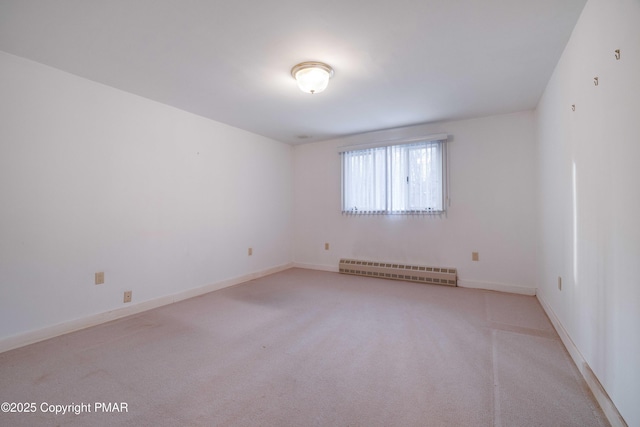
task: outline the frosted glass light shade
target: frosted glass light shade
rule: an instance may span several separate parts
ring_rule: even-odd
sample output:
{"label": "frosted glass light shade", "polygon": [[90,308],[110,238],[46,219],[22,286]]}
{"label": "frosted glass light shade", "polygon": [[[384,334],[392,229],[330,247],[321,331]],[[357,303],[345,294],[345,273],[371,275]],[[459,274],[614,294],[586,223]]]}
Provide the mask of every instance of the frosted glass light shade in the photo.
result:
{"label": "frosted glass light shade", "polygon": [[296,79],[299,88],[304,92],[313,94],[323,92],[328,85],[329,80],[333,75],[333,70],[329,65],[318,62],[304,62],[293,67],[291,71],[292,76]]}

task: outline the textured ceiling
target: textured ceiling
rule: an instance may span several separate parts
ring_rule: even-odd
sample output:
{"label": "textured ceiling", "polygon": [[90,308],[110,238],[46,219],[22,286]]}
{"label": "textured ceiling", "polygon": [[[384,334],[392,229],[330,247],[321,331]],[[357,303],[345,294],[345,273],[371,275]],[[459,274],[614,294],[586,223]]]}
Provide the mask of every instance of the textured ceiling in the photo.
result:
{"label": "textured ceiling", "polygon": [[[296,144],[375,130],[439,121],[491,115],[534,108],[567,42],[586,0],[342,0],[311,1],[307,0],[249,1],[87,0],[0,0],[0,50],[17,55],[120,89],[280,141]],[[324,61],[336,69],[327,91],[313,96],[300,92],[290,74],[291,66],[306,60]]]}

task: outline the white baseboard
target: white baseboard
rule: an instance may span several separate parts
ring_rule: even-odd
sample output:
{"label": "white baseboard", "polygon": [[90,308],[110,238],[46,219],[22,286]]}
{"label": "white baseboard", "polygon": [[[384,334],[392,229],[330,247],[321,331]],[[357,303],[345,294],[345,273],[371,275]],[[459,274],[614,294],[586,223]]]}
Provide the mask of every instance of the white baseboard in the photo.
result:
{"label": "white baseboard", "polygon": [[333,272],[339,272],[339,268],[336,264],[335,266],[321,265],[303,263],[299,263],[295,262],[293,265],[294,268],[300,268],[314,270]]}
{"label": "white baseboard", "polygon": [[458,279],[457,283],[458,287],[480,289],[496,291],[519,294],[524,295],[535,296],[536,294],[537,288],[533,287],[525,287],[516,285],[512,285],[499,283],[478,281],[466,280]]}
{"label": "white baseboard", "polygon": [[65,334],[149,310],[183,300],[202,295],[217,290],[276,273],[293,267],[293,262],[283,265],[221,281],[216,283],[183,291],[177,293],[156,298],[152,300],[137,303],[113,310],[61,323],[36,330],[8,337],[0,340],[0,353]]}
{"label": "white baseboard", "polygon": [[546,313],[583,378],[584,378],[588,386],[612,427],[627,427],[627,424],[619,412],[606,391],[574,343],[568,333],[551,307],[539,293],[537,297],[541,305]]}
{"label": "white baseboard", "polygon": [[[536,295],[536,288],[530,287],[525,287],[498,283],[477,281],[465,280],[458,279],[457,283],[459,287],[480,289],[512,293],[532,296]],[[337,266],[320,265],[295,262],[292,267],[307,269],[332,272],[339,272],[339,267]]]}

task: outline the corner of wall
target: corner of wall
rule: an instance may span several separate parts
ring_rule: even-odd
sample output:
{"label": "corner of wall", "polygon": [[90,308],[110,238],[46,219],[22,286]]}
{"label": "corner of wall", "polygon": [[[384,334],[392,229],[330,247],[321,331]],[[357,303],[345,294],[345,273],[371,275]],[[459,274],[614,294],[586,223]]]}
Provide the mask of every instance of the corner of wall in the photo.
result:
{"label": "corner of wall", "polygon": [[612,427],[627,427],[627,424],[604,388],[586,361],[566,330],[555,313],[542,295],[538,294],[537,297],[543,309],[547,315],[576,366],[578,370],[581,374]]}

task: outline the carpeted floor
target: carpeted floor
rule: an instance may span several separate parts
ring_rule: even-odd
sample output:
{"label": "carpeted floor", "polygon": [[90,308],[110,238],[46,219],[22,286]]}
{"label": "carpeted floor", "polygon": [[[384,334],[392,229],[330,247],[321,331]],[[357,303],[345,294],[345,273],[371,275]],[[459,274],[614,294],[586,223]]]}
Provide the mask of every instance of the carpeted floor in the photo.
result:
{"label": "carpeted floor", "polygon": [[[118,425],[143,426],[476,426],[602,426],[608,424],[535,297],[350,276],[300,269],[291,270],[67,335],[0,354],[0,402],[35,403],[36,413],[0,413],[1,426],[109,426]],[[56,406],[79,413],[54,414]]]}

